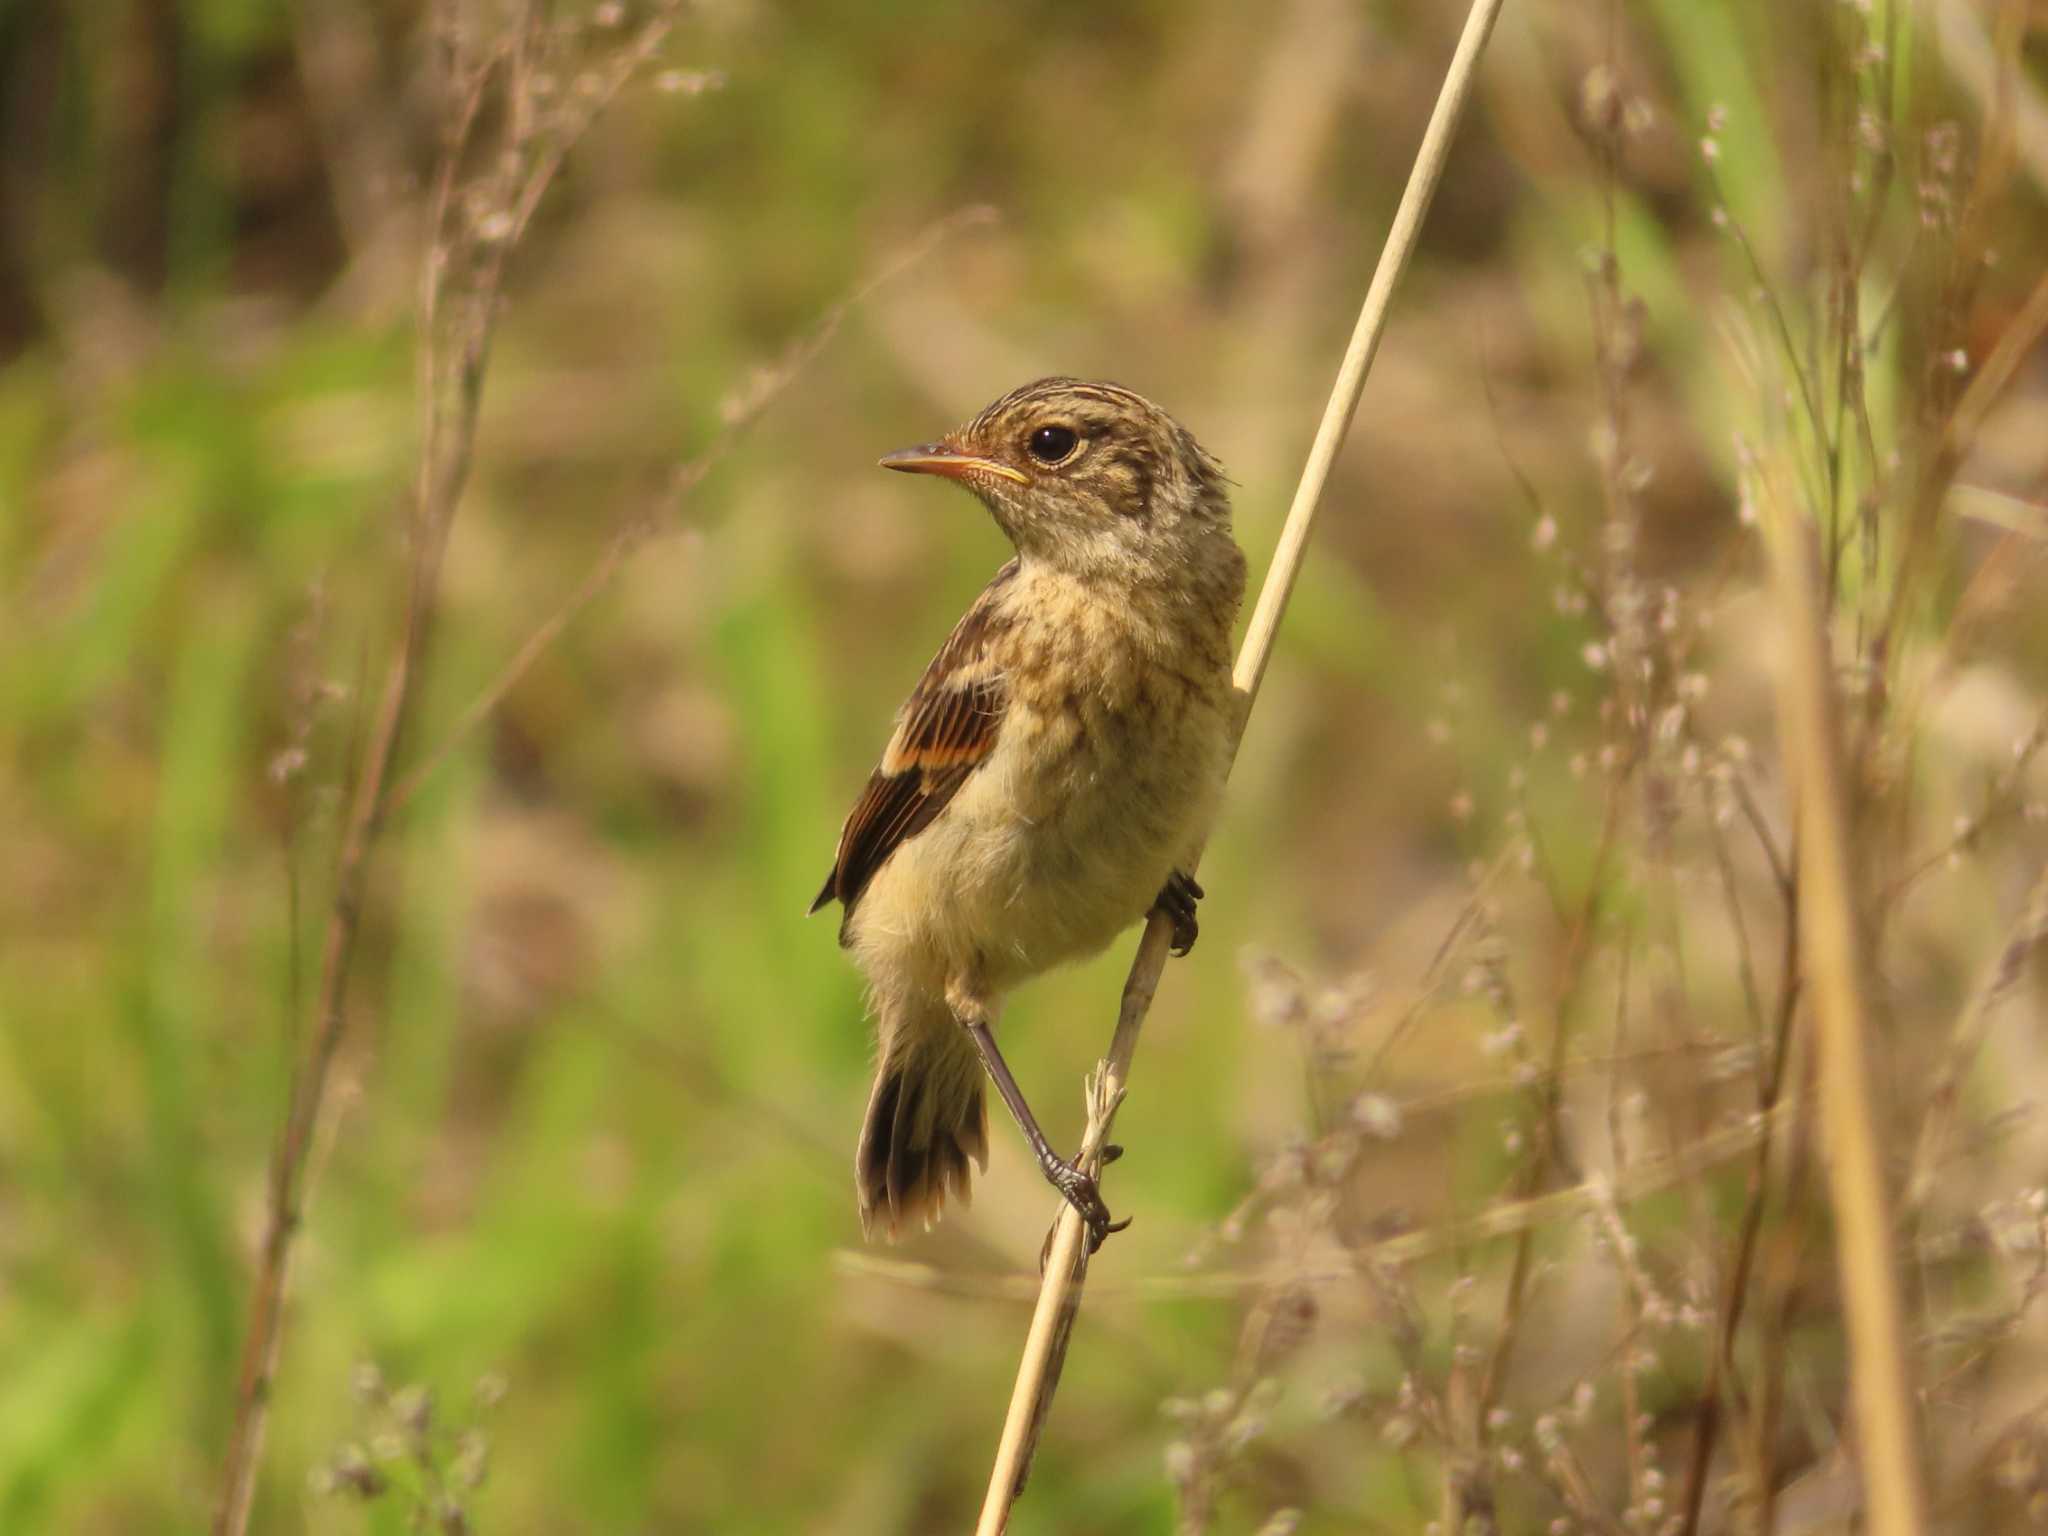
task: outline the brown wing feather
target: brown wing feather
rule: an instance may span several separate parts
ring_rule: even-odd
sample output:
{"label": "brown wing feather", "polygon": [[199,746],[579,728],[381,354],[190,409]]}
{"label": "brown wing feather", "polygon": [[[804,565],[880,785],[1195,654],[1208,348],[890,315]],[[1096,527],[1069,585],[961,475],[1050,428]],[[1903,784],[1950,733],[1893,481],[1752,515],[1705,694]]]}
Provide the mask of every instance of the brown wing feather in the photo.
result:
{"label": "brown wing feather", "polygon": [[1002,677],[988,666],[989,643],[1006,625],[1000,613],[1001,590],[1018,574],[1015,559],[1002,568],[948,637],[899,714],[895,734],[842,829],[835,864],[810,909],[813,913],[835,898],[851,913],[864,889],[894,850],[926,827],[994,748],[1008,696]]}

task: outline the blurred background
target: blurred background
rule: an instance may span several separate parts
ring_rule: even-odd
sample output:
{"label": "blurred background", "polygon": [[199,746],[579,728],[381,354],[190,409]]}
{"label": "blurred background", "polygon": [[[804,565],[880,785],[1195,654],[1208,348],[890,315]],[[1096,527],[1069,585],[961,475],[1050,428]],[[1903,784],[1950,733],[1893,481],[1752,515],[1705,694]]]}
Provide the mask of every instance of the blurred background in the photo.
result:
{"label": "blurred background", "polygon": [[[310,1037],[341,838],[401,622],[422,419],[417,312],[425,253],[505,260],[469,475],[438,575],[434,636],[396,759],[403,799],[375,839],[340,1042],[313,1146],[253,1524],[259,1530],[958,1531],[979,1505],[1054,1204],[1006,1123],[972,1208],[894,1249],[862,1245],[849,1175],[871,1040],[831,919],[802,917],[904,691],[1007,548],[970,498],[873,467],[1040,373],[1111,377],[1162,402],[1226,463],[1257,580],[1464,15],[1452,0],[824,5],[704,0],[635,64],[649,0],[547,9],[547,47],[487,92],[440,236],[430,222],[449,73],[512,34],[514,6],[387,0],[16,0],[0,17],[0,1530],[198,1530],[217,1500],[279,1127]],[[2043,1498],[2038,1393],[2043,975],[2024,914],[2044,861],[2048,362],[2040,349],[2048,14],[2034,4],[1510,3],[1336,477],[1207,861],[1200,946],[1169,970],[1139,1055],[1107,1198],[1136,1224],[1101,1254],[1017,1532],[1425,1530],[1474,1464],[1506,1530],[1672,1529],[1750,1201],[1775,1241],[1734,1373],[1700,1529],[1741,1529],[1733,1443],[1787,1530],[1847,1528],[1841,1342],[1783,950],[1791,837],[1773,720],[1774,622],[1756,524],[1784,485],[1828,538],[1896,1176],[1942,1114],[1906,1255],[1948,1529],[2025,1524]],[[1017,996],[1004,1045],[1056,1142],[1073,1143],[1133,943]],[[507,125],[603,102],[526,222],[484,196]]]}

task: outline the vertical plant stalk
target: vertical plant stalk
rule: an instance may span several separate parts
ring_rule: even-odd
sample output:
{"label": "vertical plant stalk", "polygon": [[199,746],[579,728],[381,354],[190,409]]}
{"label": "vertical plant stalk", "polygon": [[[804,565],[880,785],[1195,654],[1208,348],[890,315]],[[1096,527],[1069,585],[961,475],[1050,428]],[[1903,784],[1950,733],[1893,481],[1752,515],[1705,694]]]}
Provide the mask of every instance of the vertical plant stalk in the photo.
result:
{"label": "vertical plant stalk", "polygon": [[1779,476],[1767,471],[1767,536],[1778,611],[1783,616],[1784,652],[1778,671],[1778,697],[1786,776],[1798,812],[1800,877],[1799,943],[1815,1027],[1827,1182],[1839,1236],[1835,1249],[1850,1357],[1851,1390],[1867,1528],[1877,1536],[1917,1536],[1926,1529],[1926,1485],[1917,1425],[1918,1399],[1905,1336],[1891,1204],[1879,1145],[1863,994],[1863,957],[1841,768],[1830,647],[1820,604],[1811,530]]}
{"label": "vertical plant stalk", "polygon": [[[273,1158],[266,1195],[264,1229],[246,1326],[234,1413],[213,1525],[214,1536],[241,1536],[248,1526],[277,1366],[293,1245],[303,1216],[308,1164],[346,1017],[347,995],[373,854],[386,820],[388,782],[411,709],[432,628],[441,554],[467,472],[484,356],[477,354],[457,423],[442,421],[444,361],[436,321],[448,266],[441,246],[460,151],[481,100],[480,86],[450,117],[422,262],[419,358],[422,423],[420,458],[408,513],[408,571],[401,632],[365,746],[338,852],[323,944],[311,1037],[292,1076],[284,1124]],[[452,427],[461,444],[451,453],[444,434]]]}
{"label": "vertical plant stalk", "polygon": [[[570,148],[637,70],[656,53],[680,14],[681,0],[666,0],[618,52],[577,114],[546,130],[536,121],[531,78],[545,44],[545,14],[535,5],[510,22],[504,37],[474,55],[465,49],[458,0],[439,0],[427,19],[436,85],[444,105],[438,164],[423,234],[417,320],[418,461],[404,519],[406,576],[399,636],[362,755],[336,859],[310,1037],[291,1077],[285,1117],[266,1188],[264,1223],[243,1342],[235,1404],[212,1527],[214,1536],[242,1536],[248,1528],[277,1368],[292,1254],[312,1180],[308,1168],[342,1034],[369,881],[392,807],[392,775],[415,708],[437,613],[443,555],[471,472],[479,413],[509,259]],[[505,93],[502,168],[482,183],[506,226],[480,246],[462,202],[464,168],[493,90]]]}
{"label": "vertical plant stalk", "polygon": [[[1749,1173],[1749,1185],[1735,1246],[1735,1258],[1723,1285],[1713,1351],[1709,1354],[1681,1509],[1680,1536],[1695,1536],[1701,1519],[1706,1484],[1722,1419],[1742,1397],[1735,1361],[1736,1344],[1762,1242],[1764,1213],[1773,1191],[1771,1175],[1775,1150],[1772,1122],[1783,1100],[1791,1055],[1792,1028],[1800,994],[1798,928],[1798,891],[1796,879],[1787,879],[1780,887],[1786,912],[1778,998],[1768,1034],[1756,995],[1733,868],[1724,840],[1716,832],[1713,843],[1732,922],[1738,933],[1745,988],[1750,994],[1760,1051],[1768,1039],[1768,1054],[1758,1086],[1759,1143]],[[1750,1469],[1753,1480],[1767,1500],[1769,1484],[1758,1466]],[[1765,841],[1766,857],[1776,858]]]}
{"label": "vertical plant stalk", "polygon": [[[1504,0],[1474,0],[1405,188],[1274,552],[1234,668],[1240,710],[1232,754],[1257,696],[1335,458],[1343,444],[1386,325],[1394,290],[1413,253],[1476,77],[1477,66]],[[1038,1434],[1049,1409],[1078,1307],[1087,1261],[1082,1221],[1072,1206],[1062,1206],[1049,1244],[1040,1289],[977,1529],[979,1536],[1000,1534],[1025,1481]],[[1170,923],[1156,914],[1146,925],[1124,989],[1111,1047],[1088,1083],[1089,1119],[1078,1161],[1091,1173],[1100,1172],[1101,1153],[1125,1089],[1136,1045],[1169,953]]]}

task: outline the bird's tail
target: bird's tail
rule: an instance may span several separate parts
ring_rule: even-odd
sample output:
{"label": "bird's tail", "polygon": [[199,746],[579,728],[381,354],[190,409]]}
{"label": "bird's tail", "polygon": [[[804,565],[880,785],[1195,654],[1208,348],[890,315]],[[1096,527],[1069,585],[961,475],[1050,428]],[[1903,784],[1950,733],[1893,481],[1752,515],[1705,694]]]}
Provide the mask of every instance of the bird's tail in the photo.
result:
{"label": "bird's tail", "polygon": [[927,1226],[941,1215],[949,1193],[963,1205],[970,1199],[969,1159],[985,1171],[987,1158],[987,1119],[981,1066],[969,1040],[943,1004],[918,1009],[916,1018],[882,1017],[881,1059],[856,1153],[856,1183],[863,1229],[870,1237],[879,1229],[892,1238],[914,1225]]}

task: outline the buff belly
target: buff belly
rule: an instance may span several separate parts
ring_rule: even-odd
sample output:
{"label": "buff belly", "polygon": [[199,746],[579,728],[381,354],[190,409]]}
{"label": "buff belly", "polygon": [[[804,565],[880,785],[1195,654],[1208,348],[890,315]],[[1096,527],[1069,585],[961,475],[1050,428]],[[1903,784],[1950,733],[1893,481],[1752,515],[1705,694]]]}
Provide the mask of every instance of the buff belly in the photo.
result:
{"label": "buff belly", "polygon": [[1085,706],[1044,713],[1013,705],[995,749],[931,825],[896,850],[875,876],[855,912],[846,937],[863,969],[936,999],[962,984],[989,999],[1050,967],[1095,953],[1148,911],[1169,873],[1186,859],[1207,825],[1221,785],[1224,711],[1204,695],[1180,687],[1163,697],[1142,691],[1123,707]]}

